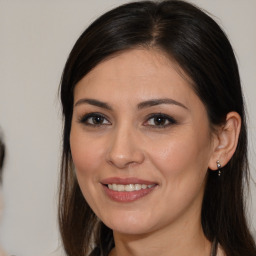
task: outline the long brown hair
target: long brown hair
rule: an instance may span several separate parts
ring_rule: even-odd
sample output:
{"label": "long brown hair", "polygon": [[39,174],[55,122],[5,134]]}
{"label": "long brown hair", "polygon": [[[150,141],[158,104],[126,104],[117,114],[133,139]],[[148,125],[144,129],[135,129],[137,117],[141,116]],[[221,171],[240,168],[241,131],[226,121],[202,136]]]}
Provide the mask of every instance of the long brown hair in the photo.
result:
{"label": "long brown hair", "polygon": [[138,47],[150,47],[157,48],[176,61],[179,65],[194,82],[194,89],[207,109],[209,119],[211,124],[216,125],[223,123],[227,114],[231,111],[236,111],[241,116],[242,124],[237,150],[228,164],[223,168],[221,178],[209,170],[202,208],[201,220],[205,235],[211,242],[215,237],[222,246],[227,256],[256,256],[255,244],[248,228],[245,216],[244,195],[244,184],[248,183],[247,142],[246,121],[244,111],[244,106],[237,63],[231,46],[225,34],[214,20],[198,8],[183,1],[170,0],[157,2],[149,1],[143,1],[126,4],[112,10],[103,15],[90,25],[78,39],[71,52],[64,68],[60,90],[64,117],[63,146],[60,185],[59,210],[59,224],[63,243],[68,256],[101,255],[107,255],[114,246],[112,230],[107,227],[97,218],[84,198],[78,185],[74,171],[69,141],[73,108],[73,93],[75,85],[98,64],[108,57],[121,51]]}

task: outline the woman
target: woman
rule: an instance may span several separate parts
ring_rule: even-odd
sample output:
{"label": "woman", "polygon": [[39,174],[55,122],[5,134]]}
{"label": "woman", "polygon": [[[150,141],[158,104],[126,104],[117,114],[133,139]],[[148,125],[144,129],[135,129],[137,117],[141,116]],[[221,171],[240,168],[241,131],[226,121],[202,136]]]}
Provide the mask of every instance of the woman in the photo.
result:
{"label": "woman", "polygon": [[152,2],[148,1],[125,4],[105,14],[95,21],[79,38],[69,56],[63,74],[61,86],[61,97],[64,119],[63,148],[60,187],[59,220],[62,239],[67,255],[73,256],[90,255],[207,255],[245,256],[256,255],[255,245],[246,223],[243,198],[243,183],[247,181],[247,145],[246,124],[238,68],[231,45],[222,30],[209,16],[193,5],[182,1],[168,1]]}

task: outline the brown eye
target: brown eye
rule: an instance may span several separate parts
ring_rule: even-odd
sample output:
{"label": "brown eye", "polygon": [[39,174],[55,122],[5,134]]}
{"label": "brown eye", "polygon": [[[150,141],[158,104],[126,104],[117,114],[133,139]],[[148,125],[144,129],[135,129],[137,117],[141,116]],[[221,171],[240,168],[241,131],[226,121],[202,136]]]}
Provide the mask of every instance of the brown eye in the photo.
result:
{"label": "brown eye", "polygon": [[153,121],[154,125],[160,126],[158,125],[162,126],[166,124],[167,122],[168,124],[168,120],[166,118],[162,117],[157,117],[153,118]]}
{"label": "brown eye", "polygon": [[94,113],[89,113],[91,114],[87,114],[78,121],[86,125],[97,126],[105,125],[109,125],[110,123],[103,115]]}
{"label": "brown eye", "polygon": [[93,117],[92,117],[86,120],[88,121],[86,122],[97,125],[105,123],[104,122],[104,118],[101,116],[95,116]]}
{"label": "brown eye", "polygon": [[176,121],[171,117],[167,115],[161,114],[153,114],[155,115],[151,115],[146,122],[145,125],[148,126],[159,128],[164,128],[168,126],[176,123]]}

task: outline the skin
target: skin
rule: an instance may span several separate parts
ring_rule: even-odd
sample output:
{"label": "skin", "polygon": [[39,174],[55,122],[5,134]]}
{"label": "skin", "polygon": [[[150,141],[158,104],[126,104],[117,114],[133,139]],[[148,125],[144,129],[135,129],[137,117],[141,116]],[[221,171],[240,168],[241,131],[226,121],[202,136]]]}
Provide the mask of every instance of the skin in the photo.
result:
{"label": "skin", "polygon": [[[180,256],[191,255],[210,255],[210,243],[205,237],[202,230],[200,217],[201,213],[201,207],[208,167],[215,165],[216,161],[216,146],[219,140],[211,130],[205,107],[194,91],[189,81],[175,63],[168,59],[160,51],[144,49],[133,49],[122,53],[99,64],[76,85],[74,92],[74,107],[70,138],[71,153],[75,165],[77,178],[83,194],[95,214],[109,227],[113,230],[116,247],[111,251],[111,255],[176,255]],[[107,196],[103,189],[102,180],[111,177],[127,178],[134,177],[152,182],[156,184],[152,192],[137,200],[130,202],[115,202]],[[137,106],[142,103],[153,99],[171,99],[171,102],[150,106],[145,103],[142,108]],[[165,118],[160,118],[160,125],[151,115],[160,113],[171,117],[171,121]],[[105,105],[97,106],[93,103],[83,99],[91,99],[106,103],[109,109]],[[84,117],[90,113],[100,114],[103,118]]]}

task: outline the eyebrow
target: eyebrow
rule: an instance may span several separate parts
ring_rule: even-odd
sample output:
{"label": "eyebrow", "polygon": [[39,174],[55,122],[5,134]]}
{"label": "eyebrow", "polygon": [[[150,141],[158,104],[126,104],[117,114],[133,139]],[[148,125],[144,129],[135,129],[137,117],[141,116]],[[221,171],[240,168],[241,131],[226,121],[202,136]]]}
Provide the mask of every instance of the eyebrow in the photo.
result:
{"label": "eyebrow", "polygon": [[93,99],[90,99],[84,98],[79,100],[75,103],[74,107],[78,106],[82,104],[88,104],[96,106],[104,109],[111,110],[113,109],[106,103]]}
{"label": "eyebrow", "polygon": [[150,107],[163,104],[170,104],[179,106],[185,109],[189,109],[186,106],[179,102],[169,98],[165,98],[161,99],[154,99],[142,102],[138,104],[138,109],[142,109],[148,107]]}
{"label": "eyebrow", "polygon": [[[186,106],[179,102],[175,100],[168,98],[165,98],[161,99],[153,99],[142,102],[137,105],[138,109],[142,109],[145,108],[159,105],[163,104],[167,104],[176,105],[181,107],[185,109],[189,109]],[[78,100],[74,105],[74,107],[78,106],[82,104],[88,104],[92,105],[105,109],[109,110],[113,110],[111,106],[108,104],[104,102],[94,99],[83,98],[83,99]]]}

